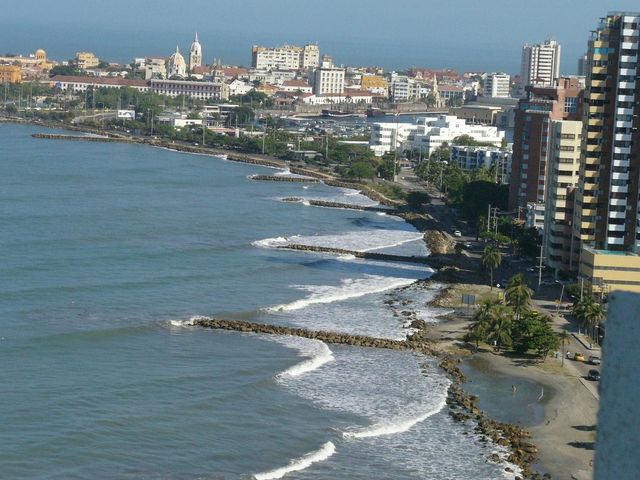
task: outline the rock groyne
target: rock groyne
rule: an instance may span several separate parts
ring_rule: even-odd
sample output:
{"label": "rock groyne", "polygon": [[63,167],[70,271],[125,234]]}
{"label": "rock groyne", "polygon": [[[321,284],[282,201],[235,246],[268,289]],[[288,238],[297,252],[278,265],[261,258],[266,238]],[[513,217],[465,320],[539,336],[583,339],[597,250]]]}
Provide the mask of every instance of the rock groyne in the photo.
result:
{"label": "rock groyne", "polygon": [[295,183],[319,183],[318,179],[312,178],[296,177],[284,175],[253,175],[249,177],[253,180],[262,181],[286,182]]}
{"label": "rock groyne", "polygon": [[88,135],[84,136],[80,135],[56,134],[40,133],[35,133],[31,135],[33,138],[50,139],[60,140],[77,141],[99,142],[106,143],[137,143],[132,140],[127,138],[120,137],[94,136]]}

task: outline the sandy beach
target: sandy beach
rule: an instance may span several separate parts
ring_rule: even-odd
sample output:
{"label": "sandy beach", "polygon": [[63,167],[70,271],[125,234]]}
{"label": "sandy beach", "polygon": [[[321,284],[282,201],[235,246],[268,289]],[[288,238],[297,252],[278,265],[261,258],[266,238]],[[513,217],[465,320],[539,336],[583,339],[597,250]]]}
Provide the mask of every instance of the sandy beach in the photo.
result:
{"label": "sandy beach", "polygon": [[[544,417],[534,425],[524,425],[531,433],[533,442],[539,449],[539,459],[533,468],[542,473],[548,473],[554,478],[585,480],[592,478],[592,465],[595,441],[595,427],[597,415],[598,401],[568,369],[562,367],[560,358],[549,357],[543,362],[498,354],[481,346],[480,351],[475,353],[463,348],[464,342],[457,340],[463,336],[469,320],[448,314],[440,323],[428,325],[428,336],[440,344],[442,348],[450,350],[459,355],[464,365],[473,364],[473,369],[463,368],[471,383],[478,379],[473,377],[473,372],[486,374],[486,379],[500,375],[508,377],[513,385],[521,381],[534,382],[544,388],[544,396],[540,403],[543,407]],[[484,408],[490,417],[502,422],[515,423],[513,416],[495,406],[489,406]],[[462,387],[470,390],[468,381]]]}

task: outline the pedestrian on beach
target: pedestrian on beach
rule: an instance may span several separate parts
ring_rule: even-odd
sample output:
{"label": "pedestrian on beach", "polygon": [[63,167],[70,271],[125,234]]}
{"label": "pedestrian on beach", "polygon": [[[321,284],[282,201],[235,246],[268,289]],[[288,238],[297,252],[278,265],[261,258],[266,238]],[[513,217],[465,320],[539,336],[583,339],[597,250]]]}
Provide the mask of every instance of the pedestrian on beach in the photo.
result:
{"label": "pedestrian on beach", "polygon": [[516,393],[517,388],[516,387],[515,385],[512,385],[512,395],[515,395]]}

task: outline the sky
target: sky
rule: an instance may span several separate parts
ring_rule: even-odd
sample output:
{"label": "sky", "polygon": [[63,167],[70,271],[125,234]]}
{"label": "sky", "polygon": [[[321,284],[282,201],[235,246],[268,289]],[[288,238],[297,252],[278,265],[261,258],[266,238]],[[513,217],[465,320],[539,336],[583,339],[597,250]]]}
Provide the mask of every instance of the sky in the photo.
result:
{"label": "sky", "polygon": [[313,0],[54,0],[5,0],[0,17],[0,53],[30,53],[43,47],[51,58],[62,60],[72,58],[78,50],[92,51],[103,60],[129,63],[134,57],[169,56],[178,44],[182,52],[188,49],[196,30],[200,36],[205,63],[219,57],[223,63],[250,65],[252,44],[275,46],[285,43],[298,44],[318,42],[321,52],[332,55],[336,64],[382,66],[389,70],[416,66],[440,68],[449,67],[464,71],[505,71],[513,74],[519,71],[521,48],[524,43],[539,43],[548,38],[558,40],[562,45],[561,68],[563,74],[575,74],[578,58],[585,50],[590,31],[596,27],[599,18],[611,11],[640,11],[640,0],[483,0]]}

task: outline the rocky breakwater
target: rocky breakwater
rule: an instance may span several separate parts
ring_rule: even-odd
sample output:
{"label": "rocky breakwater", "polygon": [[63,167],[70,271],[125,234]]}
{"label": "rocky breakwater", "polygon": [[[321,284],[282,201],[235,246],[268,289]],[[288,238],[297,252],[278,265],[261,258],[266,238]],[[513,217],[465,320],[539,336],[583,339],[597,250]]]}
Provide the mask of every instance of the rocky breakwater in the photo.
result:
{"label": "rocky breakwater", "polygon": [[276,248],[319,253],[328,253],[340,255],[351,255],[357,258],[362,258],[374,260],[415,263],[432,265],[431,257],[407,256],[370,252],[363,252],[354,250],[350,250],[338,248],[297,244],[289,244],[280,246]]}
{"label": "rocky breakwater", "polygon": [[[536,458],[537,448],[527,440],[531,437],[527,431],[519,427],[494,421],[477,408],[478,397],[469,394],[461,387],[466,378],[458,366],[459,360],[439,349],[436,344],[430,341],[419,331],[403,340],[384,339],[369,336],[273,325],[236,320],[213,318],[199,318],[193,322],[193,326],[231,331],[272,335],[287,335],[319,340],[329,344],[336,344],[363,347],[413,351],[434,357],[439,360],[439,367],[443,369],[452,380],[448,393],[447,402],[450,414],[456,421],[463,422],[471,421],[476,423],[475,432],[480,435],[483,442],[490,442],[505,447],[509,452],[506,461],[519,466],[522,470],[523,478],[544,478],[533,472],[531,466]],[[490,460],[500,463],[505,459],[496,453],[491,455]],[[512,471],[511,467],[506,466],[504,471]]]}
{"label": "rocky breakwater", "polygon": [[250,177],[252,180],[263,181],[286,182],[293,183],[319,183],[318,179],[312,178],[294,177],[290,176],[280,175],[253,175]]}
{"label": "rocky breakwater", "polygon": [[[329,201],[310,199],[309,200],[305,200],[309,205],[314,206],[330,208],[348,209],[353,210],[377,212],[383,212],[393,214],[394,211],[388,208],[382,207],[368,206],[353,204]],[[298,197],[287,197],[282,200],[288,202],[299,202],[304,200]]]}
{"label": "rocky breakwater", "polygon": [[49,139],[61,140],[78,141],[99,142],[106,143],[112,143],[116,142],[121,143],[136,143],[131,140],[127,138],[119,137],[101,136],[79,135],[57,134],[39,133],[32,134],[32,138]]}

